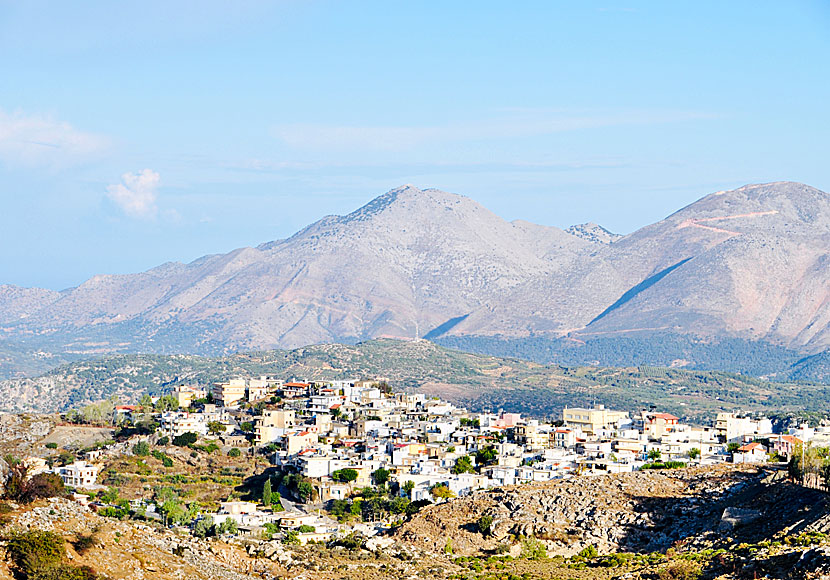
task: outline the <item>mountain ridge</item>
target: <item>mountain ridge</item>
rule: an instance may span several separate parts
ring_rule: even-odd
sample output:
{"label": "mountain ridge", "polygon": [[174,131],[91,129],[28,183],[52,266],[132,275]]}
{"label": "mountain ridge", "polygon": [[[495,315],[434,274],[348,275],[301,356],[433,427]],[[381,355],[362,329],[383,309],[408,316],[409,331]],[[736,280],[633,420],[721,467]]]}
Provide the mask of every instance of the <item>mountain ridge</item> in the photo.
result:
{"label": "mountain ridge", "polygon": [[590,222],[564,230],[520,220],[506,221],[466,196],[407,185],[395,188],[343,216],[327,215],[287,238],[202,257],[188,263],[169,262],[137,274],[97,275],[76,287],[60,291],[0,286],[0,340],[81,356],[103,352],[143,352],[211,354],[266,348],[290,348],[321,342],[354,342],[375,337],[503,336],[519,338],[538,334],[577,339],[663,332],[768,341],[812,356],[830,348],[830,196],[814,188],[794,182],[773,182],[710,194],[658,221],[621,238]]}

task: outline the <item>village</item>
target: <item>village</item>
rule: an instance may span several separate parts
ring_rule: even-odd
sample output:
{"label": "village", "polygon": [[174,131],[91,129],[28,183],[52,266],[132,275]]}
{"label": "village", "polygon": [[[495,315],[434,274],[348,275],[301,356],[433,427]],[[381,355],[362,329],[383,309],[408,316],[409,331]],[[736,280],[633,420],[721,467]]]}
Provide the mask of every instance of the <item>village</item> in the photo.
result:
{"label": "village", "polygon": [[[99,481],[103,454],[144,455],[151,446],[205,444],[230,456],[245,454],[267,458],[267,487],[257,502],[228,497],[215,512],[193,513],[191,518],[179,520],[197,533],[237,534],[277,536],[290,543],[318,542],[359,532],[364,537],[374,536],[422,506],[472,494],[479,490],[592,475],[715,464],[784,462],[807,443],[825,446],[830,439],[830,428],[796,425],[774,434],[772,421],[764,417],[719,413],[708,427],[683,424],[677,416],[652,408],[633,412],[608,409],[601,405],[565,408],[557,420],[542,420],[507,412],[470,412],[446,401],[411,392],[393,392],[384,379],[314,382],[261,377],[236,379],[206,387],[179,384],[166,396],[148,398],[156,410],[160,400],[168,410],[151,412],[157,427],[152,434],[137,435],[124,443],[87,452],[83,459],[52,468],[80,502],[89,503],[90,491],[107,489]],[[114,405],[112,421],[128,425],[148,418],[146,405]],[[165,524],[175,523],[162,508],[161,501],[131,501],[131,510]],[[32,473],[51,469],[42,459],[27,458]]]}

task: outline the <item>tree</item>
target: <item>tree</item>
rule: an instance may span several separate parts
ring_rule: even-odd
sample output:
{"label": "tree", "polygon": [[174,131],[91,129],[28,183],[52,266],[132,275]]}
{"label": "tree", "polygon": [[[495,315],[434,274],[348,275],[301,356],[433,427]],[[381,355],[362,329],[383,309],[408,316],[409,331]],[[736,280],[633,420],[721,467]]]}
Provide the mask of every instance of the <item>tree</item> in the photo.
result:
{"label": "tree", "polygon": [[263,486],[262,495],[262,501],[263,505],[267,506],[271,506],[272,496],[272,488],[270,478],[267,478]]}
{"label": "tree", "polygon": [[211,534],[213,530],[214,524],[214,519],[210,516],[206,516],[196,521],[194,525],[193,532],[195,536],[200,538],[204,538]]}
{"label": "tree", "polygon": [[658,449],[651,449],[648,453],[647,455],[648,459],[652,461],[656,461],[660,459],[661,457],[661,451]]}
{"label": "tree", "polygon": [[255,429],[254,423],[249,421],[245,421],[240,424],[240,430],[246,433],[253,433]]}
{"label": "tree", "polygon": [[226,426],[218,421],[209,421],[207,424],[207,429],[210,434],[214,435],[218,435],[226,431]]}
{"label": "tree", "polygon": [[389,502],[389,511],[394,514],[401,514],[406,513],[407,508],[410,502],[410,500],[406,497],[396,497]]}
{"label": "tree", "polygon": [[453,474],[474,473],[475,471],[472,461],[470,457],[465,455],[458,458],[452,470]]}
{"label": "tree", "polygon": [[480,533],[485,536],[489,535],[492,531],[492,526],[494,519],[492,515],[485,514],[480,517],[477,522],[477,528]]}
{"label": "tree", "polygon": [[479,465],[486,466],[491,465],[495,463],[497,459],[497,452],[494,446],[490,445],[482,448],[476,451],[476,463]]}
{"label": "tree", "polygon": [[449,499],[456,496],[455,495],[446,484],[436,484],[429,490],[432,496],[437,499]]}
{"label": "tree", "polygon": [[178,399],[172,395],[166,395],[159,398],[154,407],[155,412],[162,413],[168,411],[174,411],[179,408]]}
{"label": "tree", "polygon": [[690,448],[688,452],[688,457],[692,460],[698,459],[700,457],[701,453],[700,449],[698,448]]}
{"label": "tree", "polygon": [[239,448],[233,447],[228,451],[227,455],[230,457],[241,457],[241,452]]}
{"label": "tree", "polygon": [[238,525],[236,521],[231,518],[226,518],[217,528],[217,534],[221,535],[224,534],[236,534],[238,531]]}
{"label": "tree", "polygon": [[357,470],[349,468],[344,469],[336,470],[331,474],[333,480],[343,483],[349,483],[355,481],[359,475]]}
{"label": "tree", "polygon": [[198,436],[196,433],[190,432],[186,432],[172,439],[172,443],[176,446],[183,447],[191,445],[197,442]]}
{"label": "tree", "polygon": [[312,498],[314,493],[314,489],[311,483],[307,481],[301,481],[297,484],[296,491],[297,495],[300,500],[304,503],[308,502]]}
{"label": "tree", "polygon": [[132,447],[132,451],[134,455],[139,456],[148,456],[150,452],[150,446],[148,442],[143,440],[138,442]]}
{"label": "tree", "polygon": [[379,486],[384,486],[389,479],[390,475],[390,471],[383,468],[379,468],[372,473],[372,478],[375,484]]}
{"label": "tree", "polygon": [[402,489],[411,500],[411,494],[415,487],[415,485],[413,481],[412,480],[408,480],[403,484]]}
{"label": "tree", "polygon": [[299,525],[298,532],[301,533],[312,533],[316,532],[316,528],[315,527],[310,525],[305,524],[300,526]]}

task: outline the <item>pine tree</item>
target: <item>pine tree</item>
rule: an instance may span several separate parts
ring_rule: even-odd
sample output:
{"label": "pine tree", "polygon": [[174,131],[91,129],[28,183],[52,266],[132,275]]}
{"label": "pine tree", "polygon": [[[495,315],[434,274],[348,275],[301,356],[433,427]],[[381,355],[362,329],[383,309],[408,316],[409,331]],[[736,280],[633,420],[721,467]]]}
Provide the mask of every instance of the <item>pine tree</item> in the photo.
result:
{"label": "pine tree", "polygon": [[266,506],[270,506],[272,501],[272,490],[270,478],[265,481],[263,486],[262,495],[262,503]]}

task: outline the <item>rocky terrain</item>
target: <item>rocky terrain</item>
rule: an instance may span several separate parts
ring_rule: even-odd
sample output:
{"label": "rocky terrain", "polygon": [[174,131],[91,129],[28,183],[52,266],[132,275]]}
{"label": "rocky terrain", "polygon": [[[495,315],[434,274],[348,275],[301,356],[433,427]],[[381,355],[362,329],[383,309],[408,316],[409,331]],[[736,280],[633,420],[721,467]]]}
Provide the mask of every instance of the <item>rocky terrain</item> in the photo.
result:
{"label": "rocky terrain", "polygon": [[[279,578],[290,579],[357,580],[416,578],[491,580],[642,578],[789,578],[821,578],[830,571],[830,517],[826,493],[794,486],[774,471],[725,467],[587,477],[558,482],[497,489],[425,508],[391,533],[370,538],[359,548],[347,549],[330,542],[326,545],[292,546],[251,536],[198,539],[183,530],[165,529],[157,524],[104,518],[69,500],[54,498],[28,506],[8,505],[3,509],[4,534],[34,529],[54,531],[66,540],[66,558],[74,565],[89,566],[104,578],[131,578],[161,580],[181,578],[218,579]],[[493,516],[492,531],[485,535],[476,526],[481,515]],[[12,579],[12,569],[0,550],[0,579]]]}
{"label": "rocky terrain", "polygon": [[8,374],[42,364],[43,352],[68,358],[112,352],[180,352],[214,354],[237,350],[299,346],[328,341],[352,342],[373,337],[467,336],[517,338],[532,336],[568,337],[577,341],[624,336],[649,336],[656,332],[765,341],[811,355],[830,347],[830,195],[803,184],[780,182],[711,194],[657,223],[619,239],[590,223],[566,231],[521,221],[506,222],[465,196],[407,186],[390,191],[347,216],[327,216],[287,239],[201,258],[189,264],[169,263],[136,275],[99,275],[63,292],[0,286],[0,354],[7,353],[2,369]]}

